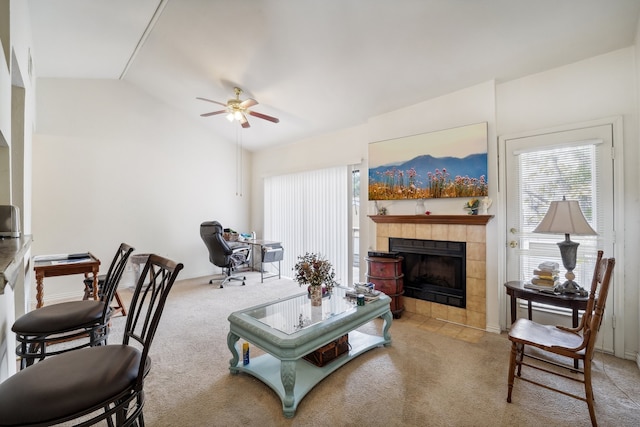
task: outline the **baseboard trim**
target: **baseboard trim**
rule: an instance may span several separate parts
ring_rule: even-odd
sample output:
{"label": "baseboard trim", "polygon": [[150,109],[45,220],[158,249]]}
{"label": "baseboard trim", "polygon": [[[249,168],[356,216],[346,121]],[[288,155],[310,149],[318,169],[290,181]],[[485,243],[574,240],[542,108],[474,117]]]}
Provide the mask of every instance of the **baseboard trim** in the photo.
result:
{"label": "baseboard trim", "polygon": [[[48,295],[45,299],[44,303],[47,305],[63,302],[78,300],[81,300],[83,296],[81,292],[68,292],[64,293],[57,293],[52,295]],[[31,307],[35,308],[37,304],[37,300],[34,298],[30,300]]]}

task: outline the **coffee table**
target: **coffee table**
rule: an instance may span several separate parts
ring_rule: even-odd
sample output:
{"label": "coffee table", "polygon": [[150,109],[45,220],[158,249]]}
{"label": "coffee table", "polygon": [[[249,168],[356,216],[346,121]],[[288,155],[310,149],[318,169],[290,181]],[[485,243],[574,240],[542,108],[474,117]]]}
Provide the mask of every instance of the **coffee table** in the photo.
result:
{"label": "coffee table", "polygon": [[[391,299],[382,293],[379,299],[360,306],[346,296],[346,288],[334,288],[331,297],[323,298],[322,307],[312,307],[307,292],[232,313],[228,318],[230,325],[227,341],[228,347],[231,352],[230,369],[231,374],[243,372],[258,378],[276,392],[281,399],[285,418],[293,417],[300,401],[314,386],[340,367],[361,354],[376,347],[391,345],[389,330],[392,323]],[[321,368],[303,359],[306,355],[346,334],[349,335],[350,350]],[[240,337],[266,352],[262,355],[250,358],[250,362],[245,365],[240,356]],[[383,319],[380,336],[354,330],[379,317]]]}

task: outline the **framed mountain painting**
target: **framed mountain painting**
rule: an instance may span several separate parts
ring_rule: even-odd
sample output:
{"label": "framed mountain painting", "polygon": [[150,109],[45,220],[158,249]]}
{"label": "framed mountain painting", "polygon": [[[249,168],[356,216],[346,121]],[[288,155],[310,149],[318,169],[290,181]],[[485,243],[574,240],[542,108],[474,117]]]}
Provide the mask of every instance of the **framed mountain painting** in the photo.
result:
{"label": "framed mountain painting", "polygon": [[369,200],[392,200],[438,198],[479,197],[488,195],[487,174],[487,122],[417,135],[370,143],[369,148]]}

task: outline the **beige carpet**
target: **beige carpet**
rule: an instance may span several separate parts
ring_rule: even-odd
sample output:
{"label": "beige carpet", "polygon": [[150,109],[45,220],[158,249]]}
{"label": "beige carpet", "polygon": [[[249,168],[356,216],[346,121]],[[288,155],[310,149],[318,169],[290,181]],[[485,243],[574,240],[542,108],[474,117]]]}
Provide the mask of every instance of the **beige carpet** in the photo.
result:
{"label": "beige carpet", "polygon": [[[230,353],[227,347],[228,316],[231,312],[302,291],[298,285],[288,280],[270,279],[261,284],[258,273],[248,273],[250,279],[244,287],[229,283],[222,290],[208,283],[209,277],[177,282],[169,298],[152,350],[153,366],[145,385],[147,400],[144,413],[149,427],[172,426],[473,426],[590,426],[586,403],[516,380],[512,404],[506,403],[509,344],[506,335],[492,334],[419,316],[406,314],[394,321],[390,331],[393,341],[390,347],[373,349],[342,367],[315,387],[300,403],[294,418],[284,419],[280,398],[267,386],[247,374],[231,375],[228,369]],[[597,415],[600,426],[640,426],[640,372],[633,362],[597,353],[593,375]],[[125,318],[113,318],[112,343],[120,341]],[[131,292],[125,289],[120,292],[128,302]],[[259,349],[252,345],[252,357],[259,355]],[[378,328],[380,324],[370,324],[367,328]]]}

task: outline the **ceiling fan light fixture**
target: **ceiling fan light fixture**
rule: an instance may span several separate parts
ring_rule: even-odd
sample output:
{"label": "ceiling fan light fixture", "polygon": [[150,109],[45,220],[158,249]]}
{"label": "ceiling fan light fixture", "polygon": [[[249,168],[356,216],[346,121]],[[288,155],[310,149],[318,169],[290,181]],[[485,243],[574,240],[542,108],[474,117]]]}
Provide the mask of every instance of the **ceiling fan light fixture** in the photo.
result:
{"label": "ceiling fan light fixture", "polygon": [[250,110],[250,108],[258,104],[258,103],[255,99],[251,98],[240,100],[241,89],[236,87],[234,90],[236,95],[235,99],[230,99],[225,103],[201,97],[195,97],[197,99],[213,103],[225,107],[224,109],[207,113],[201,114],[202,117],[207,117],[226,113],[225,116],[229,122],[239,121],[243,128],[249,128],[250,126],[247,117],[249,115],[275,123],[279,123],[279,119],[268,115]]}

